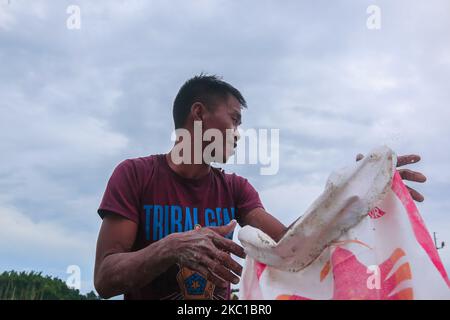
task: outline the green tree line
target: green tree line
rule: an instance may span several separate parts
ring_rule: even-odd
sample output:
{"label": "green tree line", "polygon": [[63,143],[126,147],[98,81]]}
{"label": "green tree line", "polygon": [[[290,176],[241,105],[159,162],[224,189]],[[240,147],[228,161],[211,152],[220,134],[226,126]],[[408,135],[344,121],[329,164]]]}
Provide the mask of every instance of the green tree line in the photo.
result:
{"label": "green tree line", "polygon": [[70,288],[59,278],[47,276],[43,276],[41,272],[26,272],[6,271],[0,274],[0,300],[97,300],[100,298],[92,291],[85,295],[81,294],[79,290]]}

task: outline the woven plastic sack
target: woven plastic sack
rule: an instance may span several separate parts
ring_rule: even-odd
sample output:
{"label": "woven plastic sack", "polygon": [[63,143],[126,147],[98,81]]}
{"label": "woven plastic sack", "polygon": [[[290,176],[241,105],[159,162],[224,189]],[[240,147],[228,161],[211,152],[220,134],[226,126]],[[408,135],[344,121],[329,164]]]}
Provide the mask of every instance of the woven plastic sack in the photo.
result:
{"label": "woven plastic sack", "polygon": [[388,147],[379,147],[355,165],[335,172],[330,175],[324,191],[305,213],[288,231],[281,240],[277,243],[260,230],[247,226],[241,229],[238,236],[247,254],[240,286],[240,299],[281,299],[286,300],[325,299],[450,299],[450,281],[429,233],[408,191],[396,169],[396,156]]}

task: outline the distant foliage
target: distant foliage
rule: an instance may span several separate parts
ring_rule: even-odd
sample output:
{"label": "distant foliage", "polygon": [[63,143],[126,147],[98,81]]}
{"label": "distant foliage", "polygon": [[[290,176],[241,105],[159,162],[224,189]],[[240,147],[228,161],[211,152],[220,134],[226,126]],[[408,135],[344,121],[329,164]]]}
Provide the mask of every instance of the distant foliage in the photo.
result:
{"label": "distant foliage", "polygon": [[100,298],[92,291],[85,295],[80,294],[79,290],[69,288],[61,279],[55,278],[48,276],[42,276],[41,272],[37,273],[33,271],[28,273],[26,272],[7,271],[0,274],[0,300],[97,300]]}
{"label": "distant foliage", "polygon": [[239,289],[235,288],[237,289],[231,289],[231,300],[239,300],[238,293],[239,293]]}

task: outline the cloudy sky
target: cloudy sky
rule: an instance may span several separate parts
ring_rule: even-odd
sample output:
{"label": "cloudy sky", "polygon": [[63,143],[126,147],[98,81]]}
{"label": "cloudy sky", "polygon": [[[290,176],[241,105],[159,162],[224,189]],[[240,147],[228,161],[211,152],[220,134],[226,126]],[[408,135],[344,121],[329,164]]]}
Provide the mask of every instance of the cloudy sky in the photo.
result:
{"label": "cloudy sky", "polygon": [[[124,159],[169,151],[172,128],[171,106],[178,89],[186,79],[201,72],[220,75],[242,91],[250,106],[243,114],[243,128],[280,128],[280,170],[276,176],[261,176],[257,165],[233,165],[226,168],[248,178],[259,192],[266,209],[287,225],[300,215],[321,191],[331,170],[353,163],[356,154],[366,152],[378,145],[387,144],[399,154],[418,153],[423,160],[410,168],[422,171],[428,178],[427,184],[417,186],[427,199],[418,206],[429,228],[450,245],[450,152],[448,146],[450,138],[449,78],[450,72],[450,4],[447,0],[414,1],[383,0],[297,1],[234,0],[156,1],[132,0],[76,1],[0,0],[0,270],[38,270],[65,279],[67,265],[79,265],[82,273],[82,293],[93,289],[92,278],[96,236],[101,222],[96,213],[106,183],[114,167]],[[367,7],[377,5],[381,11],[381,29],[373,30],[367,28]],[[81,29],[67,29],[68,5],[77,5],[81,11]],[[450,271],[450,248],[445,248],[439,253]]]}

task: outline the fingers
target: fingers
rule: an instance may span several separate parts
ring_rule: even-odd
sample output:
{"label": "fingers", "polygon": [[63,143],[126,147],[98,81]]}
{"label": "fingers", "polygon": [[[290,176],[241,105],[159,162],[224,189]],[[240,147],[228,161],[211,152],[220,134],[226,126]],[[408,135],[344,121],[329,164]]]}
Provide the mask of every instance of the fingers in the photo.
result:
{"label": "fingers", "polygon": [[412,199],[418,202],[423,202],[424,200],[424,196],[415,190],[411,188],[408,186],[406,186],[410,193],[412,198],[414,198]]}
{"label": "fingers", "polygon": [[[401,177],[405,180],[423,183],[427,180],[426,176],[419,172],[414,171],[407,169],[400,169],[398,171]],[[419,155],[411,155],[397,156],[397,167],[399,167],[410,164],[419,162],[421,159]],[[411,196],[415,201],[420,202],[424,201],[424,197],[418,192],[410,187],[406,186],[410,192]],[[359,161],[364,158],[364,155],[358,154],[356,157],[356,161]]]}
{"label": "fingers", "polygon": [[[419,172],[414,171],[407,169],[399,169],[398,171],[401,177],[405,180],[423,183],[427,180],[426,176]],[[419,155],[410,155],[398,156],[397,161],[397,167],[399,167],[410,164],[419,162],[421,159]],[[410,193],[414,201],[420,202],[424,202],[424,197],[418,192],[410,187],[406,186]]]}
{"label": "fingers", "polygon": [[218,236],[213,236],[212,240],[215,245],[220,249],[222,249],[235,255],[241,258],[245,258],[245,252],[243,248],[231,240],[222,237],[217,235]]}
{"label": "fingers", "polygon": [[[403,166],[405,165],[419,162],[421,159],[422,158],[418,155],[417,155],[412,154],[412,155],[397,156],[397,167]],[[364,157],[364,155],[360,153],[356,155],[356,161],[359,161],[363,159]]]}
{"label": "fingers", "polygon": [[403,166],[405,165],[419,162],[421,159],[419,155],[405,155],[403,156],[398,156],[397,159],[397,167]]}
{"label": "fingers", "polygon": [[191,263],[186,265],[186,266],[194,271],[198,272],[207,278],[207,280],[211,281],[212,282],[216,285],[220,287],[227,287],[229,283],[229,282],[226,281],[222,279],[210,271],[206,265],[203,265],[199,263]]}
{"label": "fingers", "polygon": [[206,265],[209,271],[218,276],[226,281],[231,282],[234,284],[238,284],[239,282],[239,277],[234,274],[228,269],[223,266],[219,261],[215,260],[212,259],[207,256],[204,256],[202,261],[204,265]]}
{"label": "fingers", "polygon": [[213,257],[214,258],[225,267],[230,270],[234,272],[236,275],[241,276],[242,274],[243,267],[237,262],[227,253],[223,251],[217,250]]}
{"label": "fingers", "polygon": [[208,247],[203,247],[203,254],[196,253],[186,266],[196,270],[206,276],[211,281],[220,286],[228,286],[229,282],[236,284],[239,284],[239,276],[241,276],[243,269],[239,263],[232,259],[230,254],[217,248],[213,243]]}
{"label": "fingers", "polygon": [[[421,182],[422,183],[426,181],[426,177],[422,174],[408,169],[400,169],[398,171],[401,177],[405,180],[417,182]],[[408,189],[413,199],[414,200],[418,202],[423,202],[424,198],[422,194],[421,194],[415,190],[407,186],[406,186]]]}
{"label": "fingers", "polygon": [[217,227],[208,227],[212,230],[222,236],[226,236],[232,232],[235,228],[237,224],[237,221],[233,219],[231,222],[226,225]]}
{"label": "fingers", "polygon": [[398,171],[402,179],[416,182],[420,182],[422,183],[426,181],[426,178],[422,173],[414,171],[407,169],[399,169]]}

